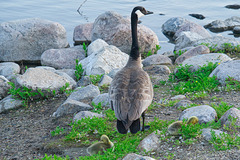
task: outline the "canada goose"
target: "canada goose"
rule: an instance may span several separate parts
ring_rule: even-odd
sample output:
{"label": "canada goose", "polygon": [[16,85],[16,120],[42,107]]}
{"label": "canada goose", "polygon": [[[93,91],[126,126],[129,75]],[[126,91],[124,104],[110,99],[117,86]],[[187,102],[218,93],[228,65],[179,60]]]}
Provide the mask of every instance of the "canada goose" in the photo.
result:
{"label": "canada goose", "polygon": [[114,145],[109,139],[106,135],[102,135],[99,142],[93,144],[87,148],[87,153],[91,155],[96,154],[100,151],[101,152],[102,152],[107,149],[113,147]]}
{"label": "canada goose", "polygon": [[[168,131],[169,135],[176,136],[178,136],[179,135],[178,131],[182,128],[182,123],[184,122],[180,121],[175,121],[177,122],[174,122],[168,126]],[[198,123],[198,118],[195,116],[190,117],[187,121],[187,124],[193,124],[193,125],[197,123]]]}
{"label": "canada goose", "polygon": [[137,133],[140,129],[140,118],[142,114],[143,122],[142,127],[142,131],[144,131],[144,126],[145,112],[152,101],[153,97],[153,90],[151,81],[147,73],[142,69],[141,64],[141,55],[139,51],[138,39],[137,32],[137,26],[138,18],[144,15],[150,14],[153,12],[146,11],[145,8],[139,6],[134,8],[131,14],[132,45],[129,59],[125,67],[118,72],[113,79],[109,91],[110,104],[115,113],[115,115],[117,118],[117,129],[119,133],[126,134],[129,128],[131,133]]}

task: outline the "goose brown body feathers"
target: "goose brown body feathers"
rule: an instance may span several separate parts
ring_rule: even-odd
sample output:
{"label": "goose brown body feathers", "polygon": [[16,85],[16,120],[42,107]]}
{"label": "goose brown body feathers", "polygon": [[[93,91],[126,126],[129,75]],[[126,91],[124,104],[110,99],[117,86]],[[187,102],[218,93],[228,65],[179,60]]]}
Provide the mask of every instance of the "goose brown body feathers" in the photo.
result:
{"label": "goose brown body feathers", "polygon": [[[147,73],[142,69],[141,60],[141,54],[139,53],[139,49],[137,35],[137,23],[139,15],[147,13],[147,11],[142,7],[135,7],[132,12],[131,17],[132,39],[132,47],[128,62],[125,67],[120,70],[114,77],[109,90],[109,95],[111,106],[115,113],[118,122],[121,122],[126,130],[133,125],[140,125],[140,121],[137,123],[133,123],[134,121],[139,120],[142,114],[146,111],[148,107],[151,103],[153,98],[153,90],[151,81]],[[117,126],[119,132],[119,127],[117,124]],[[132,133],[131,127],[130,130]]]}
{"label": "goose brown body feathers", "polygon": [[133,61],[130,57],[128,64],[121,70],[115,76],[110,89],[111,95],[110,93],[111,104],[115,113],[117,119],[123,121],[125,127],[127,130],[134,120],[137,120],[141,115],[148,107],[151,103],[152,102],[153,94],[152,84],[148,75],[139,65],[132,65],[138,61]]}

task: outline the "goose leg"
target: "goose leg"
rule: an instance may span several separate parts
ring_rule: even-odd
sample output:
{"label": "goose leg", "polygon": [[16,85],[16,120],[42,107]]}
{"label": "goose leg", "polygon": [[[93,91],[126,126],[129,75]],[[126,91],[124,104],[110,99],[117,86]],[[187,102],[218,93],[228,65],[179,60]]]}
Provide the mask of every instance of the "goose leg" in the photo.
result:
{"label": "goose leg", "polygon": [[142,123],[142,131],[146,130],[145,129],[144,125],[145,117],[145,112],[143,112],[142,115],[143,122]]}
{"label": "goose leg", "polygon": [[144,127],[145,119],[145,110],[142,114],[143,123],[142,124],[142,130],[140,131],[144,131],[146,129],[147,130],[151,127],[149,125],[145,126]]}

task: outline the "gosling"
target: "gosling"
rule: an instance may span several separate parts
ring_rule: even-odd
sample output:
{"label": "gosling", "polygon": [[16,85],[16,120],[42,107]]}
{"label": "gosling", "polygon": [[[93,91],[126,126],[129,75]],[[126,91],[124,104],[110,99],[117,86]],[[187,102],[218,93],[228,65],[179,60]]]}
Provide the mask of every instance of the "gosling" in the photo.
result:
{"label": "gosling", "polygon": [[96,154],[99,152],[103,153],[103,151],[107,151],[105,150],[114,146],[114,145],[109,139],[106,135],[102,135],[99,142],[97,142],[93,144],[87,148],[87,153],[91,155]]}
{"label": "gosling", "polygon": [[[177,122],[174,122],[168,126],[168,134],[172,136],[179,136],[179,132],[178,132],[182,127],[182,123],[184,122],[180,121],[175,121]],[[193,125],[197,123],[198,123],[198,118],[195,116],[193,116],[188,119],[187,124],[193,124]]]}

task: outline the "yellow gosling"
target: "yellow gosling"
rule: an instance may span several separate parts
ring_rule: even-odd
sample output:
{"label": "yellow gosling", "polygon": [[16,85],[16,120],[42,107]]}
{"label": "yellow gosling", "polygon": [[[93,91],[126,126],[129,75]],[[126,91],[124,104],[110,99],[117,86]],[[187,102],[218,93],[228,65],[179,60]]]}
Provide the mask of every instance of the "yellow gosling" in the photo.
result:
{"label": "yellow gosling", "polygon": [[[179,136],[180,134],[178,132],[182,127],[183,122],[181,121],[177,121],[175,122],[174,122],[168,126],[168,134],[174,136]],[[198,123],[198,118],[195,116],[193,116],[188,119],[187,124],[193,124],[193,125],[197,123]]]}
{"label": "yellow gosling", "polygon": [[87,153],[91,155],[96,154],[100,151],[102,153],[107,149],[113,147],[114,145],[109,139],[106,135],[102,135],[100,141],[96,143],[93,144],[87,148]]}

